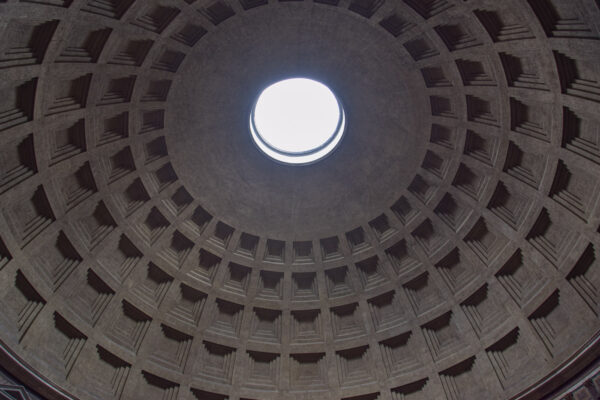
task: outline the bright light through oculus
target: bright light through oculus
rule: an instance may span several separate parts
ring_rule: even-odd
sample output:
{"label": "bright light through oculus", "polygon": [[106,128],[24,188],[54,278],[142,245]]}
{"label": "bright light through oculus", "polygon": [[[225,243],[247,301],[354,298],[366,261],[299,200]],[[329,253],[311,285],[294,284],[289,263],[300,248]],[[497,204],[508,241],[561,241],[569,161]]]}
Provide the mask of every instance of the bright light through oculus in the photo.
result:
{"label": "bright light through oculus", "polygon": [[331,90],[320,82],[304,78],[294,78],[280,81],[271,85],[261,92],[255,104],[250,117],[250,129],[255,143],[265,154],[274,159],[287,164],[306,164],[314,162],[326,156],[338,145],[343,135],[345,126],[345,116],[341,104]]}

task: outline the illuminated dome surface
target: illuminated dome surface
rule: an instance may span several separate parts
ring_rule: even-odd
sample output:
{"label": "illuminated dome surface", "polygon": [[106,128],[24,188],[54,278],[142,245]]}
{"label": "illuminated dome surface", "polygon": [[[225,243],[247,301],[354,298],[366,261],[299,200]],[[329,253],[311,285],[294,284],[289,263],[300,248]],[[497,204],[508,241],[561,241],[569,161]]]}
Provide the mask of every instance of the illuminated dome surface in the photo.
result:
{"label": "illuminated dome surface", "polygon": [[[281,400],[528,400],[561,397],[577,390],[575,398],[596,398],[600,349],[600,8],[597,0],[268,0],[0,0],[0,365],[48,399]],[[298,77],[311,78],[326,101],[276,101],[276,115],[285,119],[261,120],[269,104],[258,97],[275,83]],[[327,110],[324,125],[305,125]],[[4,394],[4,370],[0,368],[0,399]],[[265,149],[292,159],[273,160]],[[314,158],[295,158],[306,151]]]}

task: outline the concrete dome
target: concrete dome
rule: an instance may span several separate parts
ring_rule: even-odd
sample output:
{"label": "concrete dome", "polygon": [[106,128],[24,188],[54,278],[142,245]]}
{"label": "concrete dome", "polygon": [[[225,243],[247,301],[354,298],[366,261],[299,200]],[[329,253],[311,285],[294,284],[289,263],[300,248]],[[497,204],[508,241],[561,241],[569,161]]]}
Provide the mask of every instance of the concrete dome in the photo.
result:
{"label": "concrete dome", "polygon": [[[0,366],[29,396],[53,399],[189,399],[273,400],[528,399],[597,396],[600,319],[600,210],[600,4],[595,0],[0,0]],[[328,158],[307,166],[281,165],[266,157],[253,144],[247,121],[257,95],[272,82],[301,75],[327,84],[343,104],[348,123],[343,141]]]}

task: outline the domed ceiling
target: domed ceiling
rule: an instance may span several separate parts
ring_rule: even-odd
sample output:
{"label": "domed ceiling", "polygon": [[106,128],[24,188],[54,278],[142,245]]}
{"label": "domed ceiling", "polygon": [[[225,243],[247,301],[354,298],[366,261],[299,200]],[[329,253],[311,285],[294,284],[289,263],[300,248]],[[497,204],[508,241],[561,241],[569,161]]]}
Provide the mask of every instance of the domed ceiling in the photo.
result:
{"label": "domed ceiling", "polygon": [[[0,341],[5,367],[19,365],[21,377],[48,398],[254,400],[538,399],[557,388],[598,356],[600,297],[598,196],[600,192],[600,3],[589,0],[0,0]],[[248,118],[257,95],[269,84],[289,77],[307,77],[328,84],[343,104],[347,118],[346,136],[332,155],[309,166],[286,166],[268,159],[252,144]]]}

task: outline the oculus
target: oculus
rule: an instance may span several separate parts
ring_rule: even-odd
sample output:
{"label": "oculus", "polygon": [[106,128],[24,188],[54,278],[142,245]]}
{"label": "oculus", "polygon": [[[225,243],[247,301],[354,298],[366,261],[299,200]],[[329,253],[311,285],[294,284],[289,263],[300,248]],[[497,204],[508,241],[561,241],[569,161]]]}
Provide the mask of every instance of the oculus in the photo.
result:
{"label": "oculus", "polygon": [[280,163],[298,165],[305,165],[321,160],[332,152],[340,142],[344,134],[346,122],[345,114],[341,103],[330,89],[325,85],[317,81],[305,78],[292,78],[273,83],[260,93],[252,109],[249,122],[251,134],[255,144],[264,154]]}

